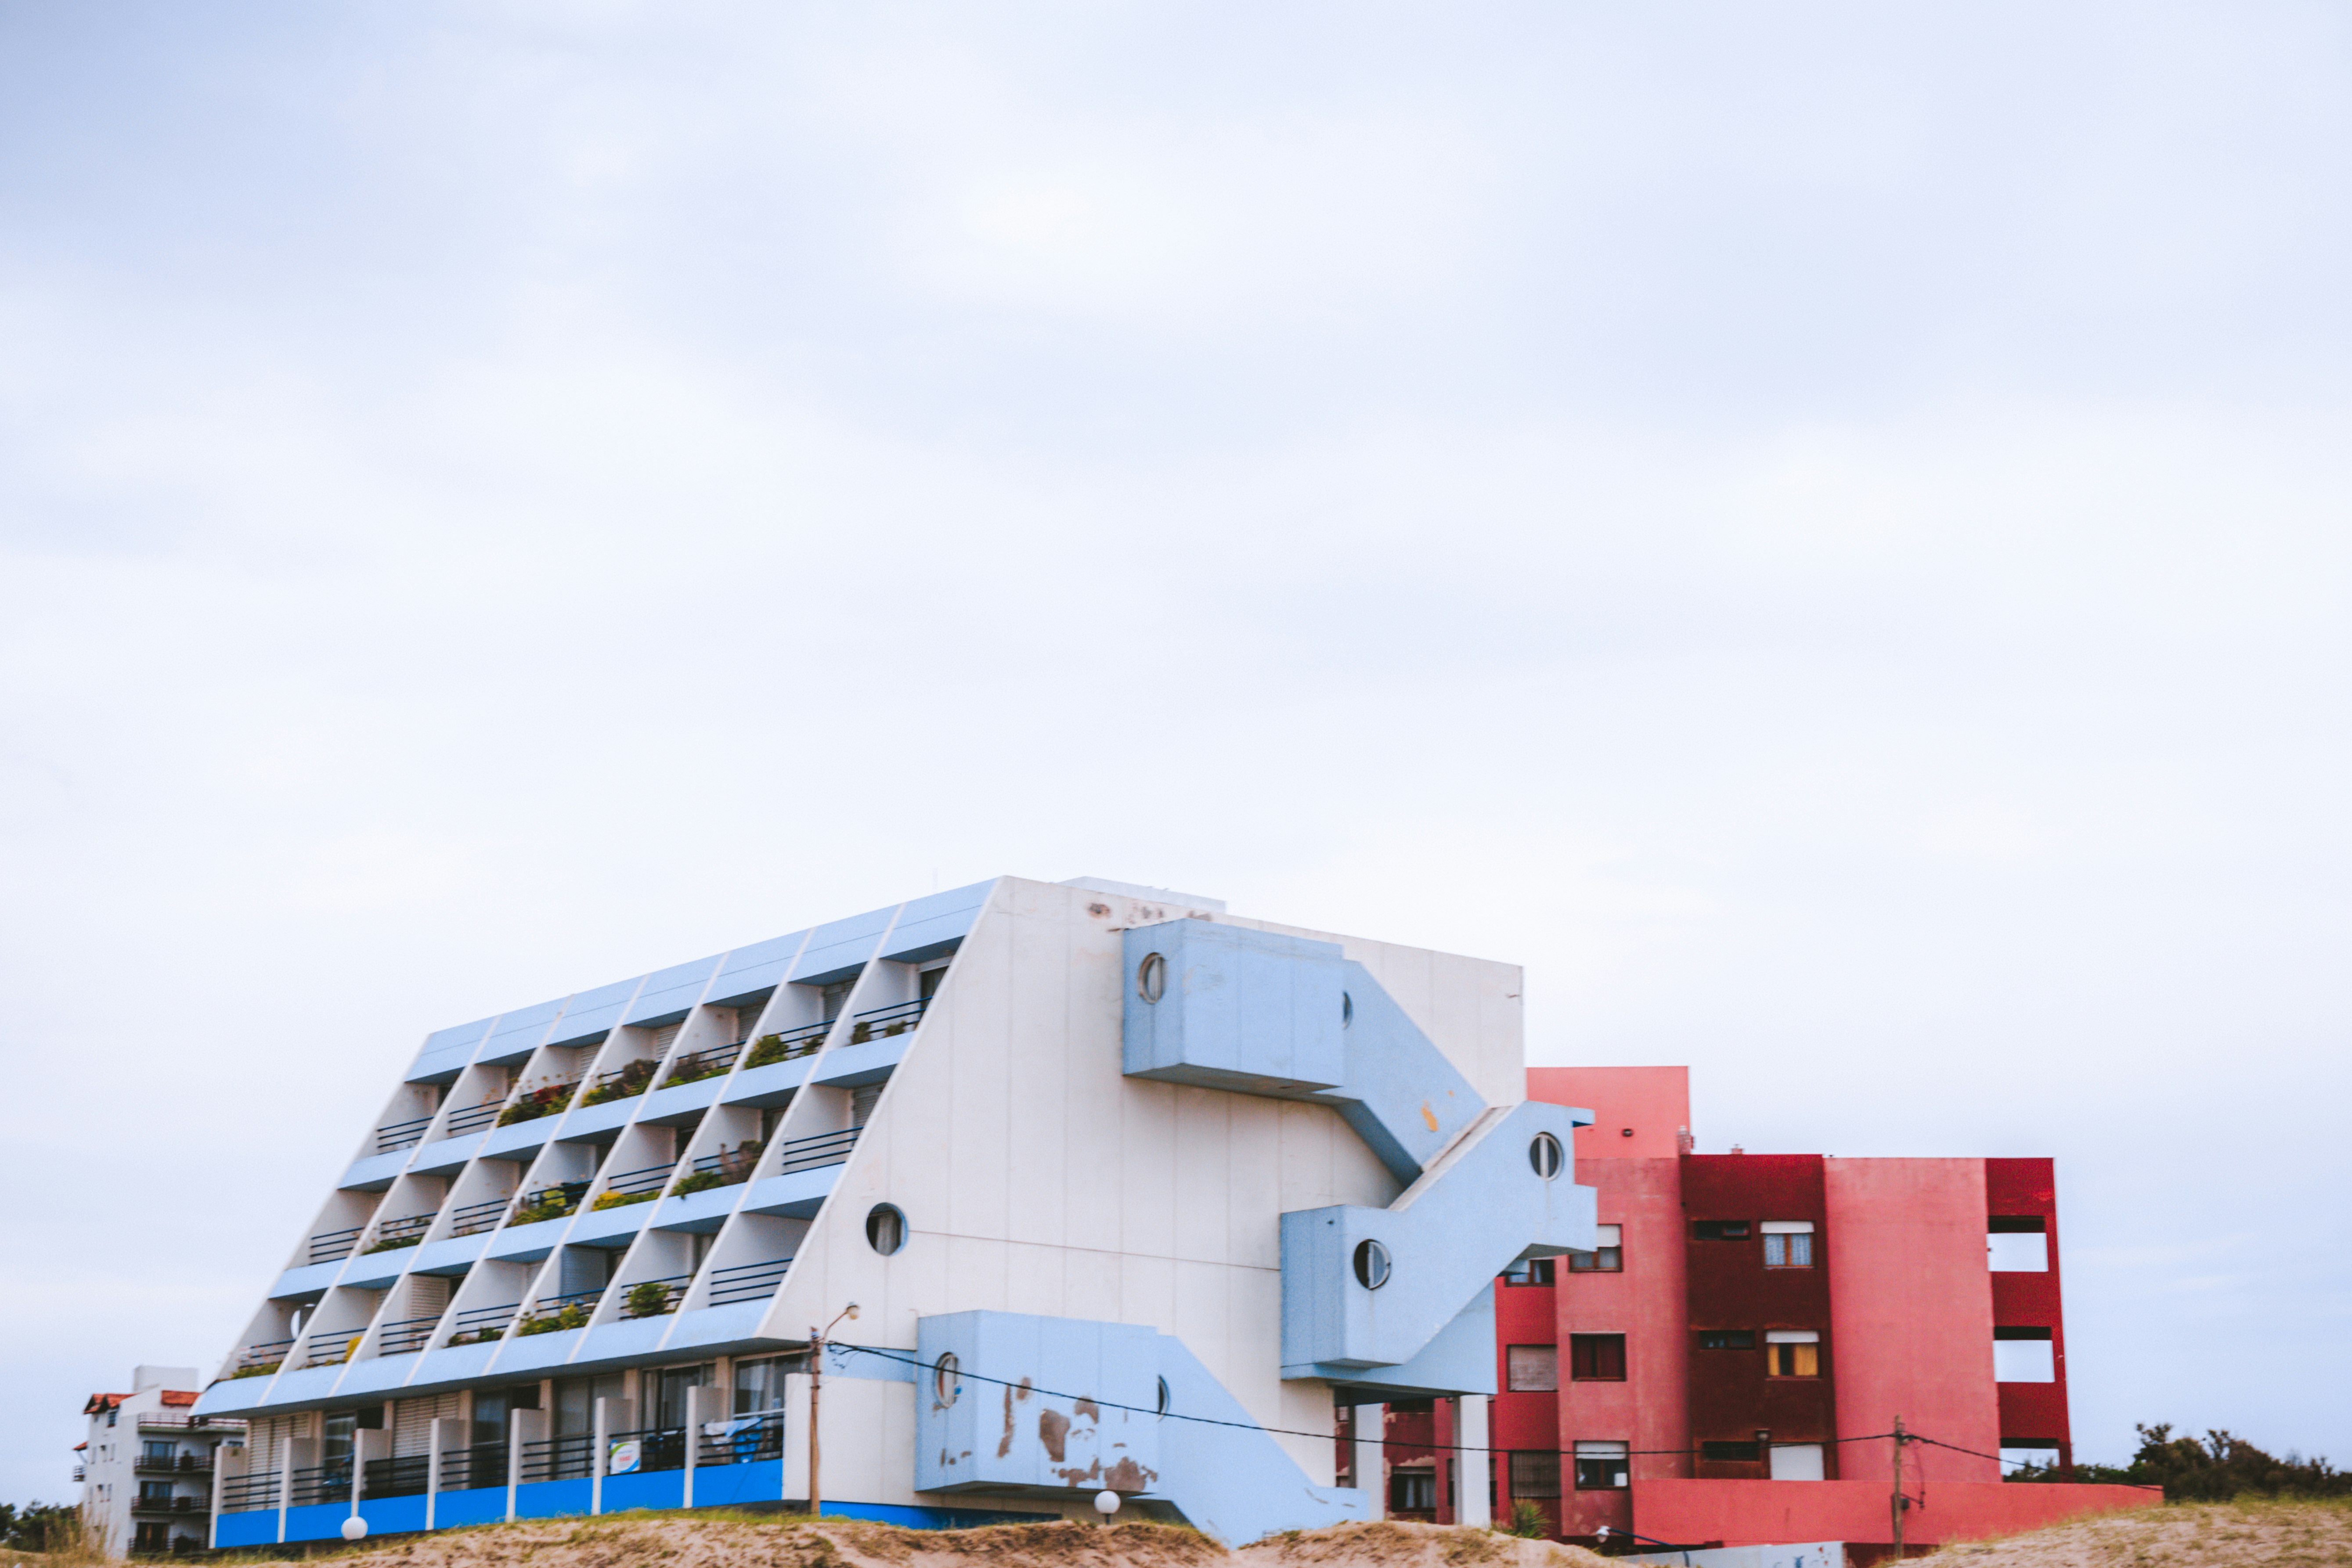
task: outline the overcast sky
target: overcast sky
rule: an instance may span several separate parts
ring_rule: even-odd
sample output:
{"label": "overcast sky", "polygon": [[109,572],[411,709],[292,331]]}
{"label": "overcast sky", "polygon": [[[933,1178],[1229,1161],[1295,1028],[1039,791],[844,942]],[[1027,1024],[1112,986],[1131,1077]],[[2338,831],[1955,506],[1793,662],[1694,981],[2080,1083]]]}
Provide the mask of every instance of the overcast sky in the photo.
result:
{"label": "overcast sky", "polygon": [[2137,1420],[2213,1426],[2352,1463],[2347,656],[2352,489],[2352,18],[2321,4],[1219,5],[181,4],[0,0],[0,910],[2,1499],[62,1498],[82,1399],[145,1362],[215,1366],[426,1030],[994,873],[1149,881],[1228,899],[1236,912],[1524,963],[1531,1062],[1691,1064],[1700,1149],[2058,1159],[2078,1451],[2121,1460]]}

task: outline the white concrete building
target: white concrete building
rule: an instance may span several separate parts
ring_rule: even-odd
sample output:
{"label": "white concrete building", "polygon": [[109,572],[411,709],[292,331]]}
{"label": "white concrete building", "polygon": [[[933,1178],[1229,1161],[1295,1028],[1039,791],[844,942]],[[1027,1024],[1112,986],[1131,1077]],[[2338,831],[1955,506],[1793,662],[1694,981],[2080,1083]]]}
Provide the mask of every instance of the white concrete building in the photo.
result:
{"label": "white concrete building", "polygon": [[357,1511],[377,1534],[513,1517],[724,1503],[803,1504],[810,1497],[809,1346],[826,1329],[821,1494],[828,1509],[920,1525],[1081,1514],[1105,1488],[1229,1541],[1376,1513],[1378,1492],[1335,1486],[1334,1407],[1394,1397],[1461,1397],[1472,1430],[1494,1385],[1492,1279],[1517,1261],[1593,1246],[1592,1195],[1567,1168],[1577,1111],[1526,1101],[1517,967],[1240,919],[1213,900],[1096,880],[1054,885],[1002,877],[432,1034],[331,1188],[197,1409],[252,1419],[253,1439],[219,1468],[215,1545],[327,1538]]}
{"label": "white concrete building", "polygon": [[94,1393],[84,1406],[89,1430],[79,1451],[83,1519],[113,1555],[182,1550],[207,1545],[215,1451],[225,1442],[242,1443],[246,1428],[241,1419],[194,1415],[200,1380],[197,1368],[135,1366],[131,1393]]}

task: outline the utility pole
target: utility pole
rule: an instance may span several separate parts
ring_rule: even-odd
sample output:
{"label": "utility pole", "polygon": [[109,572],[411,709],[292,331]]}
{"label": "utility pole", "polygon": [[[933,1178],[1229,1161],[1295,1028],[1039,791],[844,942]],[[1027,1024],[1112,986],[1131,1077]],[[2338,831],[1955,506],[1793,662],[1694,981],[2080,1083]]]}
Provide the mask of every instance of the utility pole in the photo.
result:
{"label": "utility pole", "polygon": [[825,1338],[831,1329],[845,1319],[856,1320],[858,1312],[857,1305],[852,1302],[823,1330],[811,1328],[811,1363],[809,1450],[809,1510],[813,1520],[821,1514],[819,1402]]}
{"label": "utility pole", "polygon": [[1896,1415],[1893,1426],[1893,1491],[1891,1500],[1893,1540],[1893,1559],[1899,1568],[1905,1547],[1905,1528],[1907,1501],[1903,1490],[1903,1458],[1905,1444],[1908,1441],[1901,1417]]}

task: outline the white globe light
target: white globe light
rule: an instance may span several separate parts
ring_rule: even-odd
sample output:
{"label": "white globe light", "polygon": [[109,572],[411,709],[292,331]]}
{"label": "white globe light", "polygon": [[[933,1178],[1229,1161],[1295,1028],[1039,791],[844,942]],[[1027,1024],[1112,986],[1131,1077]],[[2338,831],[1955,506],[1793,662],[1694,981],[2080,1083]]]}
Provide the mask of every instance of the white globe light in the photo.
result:
{"label": "white globe light", "polygon": [[1107,1518],[1116,1513],[1120,1506],[1120,1495],[1114,1490],[1105,1489],[1097,1494],[1094,1500],[1094,1509]]}
{"label": "white globe light", "polygon": [[368,1535],[369,1526],[363,1518],[353,1516],[346,1520],[341,1527],[341,1534],[344,1540],[355,1542]]}

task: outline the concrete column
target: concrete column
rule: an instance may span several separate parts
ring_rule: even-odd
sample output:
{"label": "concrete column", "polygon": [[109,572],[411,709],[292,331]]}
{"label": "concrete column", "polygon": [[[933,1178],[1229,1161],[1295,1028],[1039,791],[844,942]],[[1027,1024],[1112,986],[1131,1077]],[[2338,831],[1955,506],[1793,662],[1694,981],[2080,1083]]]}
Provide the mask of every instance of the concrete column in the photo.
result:
{"label": "concrete column", "polygon": [[361,1428],[353,1432],[352,1496],[352,1517],[361,1517],[361,1501],[364,1495],[367,1466],[371,1461],[389,1458],[392,1452],[394,1434],[391,1430]]}
{"label": "concrete column", "polygon": [[518,1493],[526,1445],[541,1441],[548,1436],[549,1412],[540,1409],[516,1409],[509,1413],[509,1466],[507,1490],[506,1520],[512,1521],[517,1516]]}
{"label": "concrete column", "polygon": [[706,1422],[720,1419],[719,1388],[713,1386],[699,1386],[688,1389],[685,1414],[684,1451],[683,1507],[689,1509],[695,1506],[695,1489],[702,1426]]}
{"label": "concrete column", "polygon": [[591,1455],[591,1515],[601,1514],[607,1447],[611,1432],[614,1428],[612,1422],[614,1400],[599,1398],[593,1402],[592,1450]]}
{"label": "concrete column", "polygon": [[1475,1394],[1459,1395],[1454,1440],[1461,1451],[1457,1456],[1454,1520],[1457,1524],[1478,1528],[1490,1528],[1492,1523],[1489,1482],[1492,1456],[1486,1451],[1490,1442],[1489,1396]]}
{"label": "concrete column", "polygon": [[225,1490],[229,1479],[244,1478],[247,1451],[246,1444],[224,1442],[215,1448],[210,1513],[208,1519],[207,1547],[216,1549]]}
{"label": "concrete column", "polygon": [[1353,1471],[1358,1489],[1369,1492],[1368,1518],[1375,1520],[1386,1518],[1387,1478],[1385,1461],[1385,1405],[1366,1405],[1354,1406],[1354,1443]]}
{"label": "concrete column", "polygon": [[461,1418],[436,1418],[430,1423],[428,1429],[428,1470],[425,1521],[427,1531],[436,1528],[437,1494],[445,1486],[445,1455],[450,1450],[465,1447],[471,1422]]}

